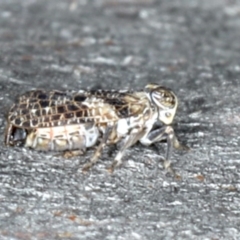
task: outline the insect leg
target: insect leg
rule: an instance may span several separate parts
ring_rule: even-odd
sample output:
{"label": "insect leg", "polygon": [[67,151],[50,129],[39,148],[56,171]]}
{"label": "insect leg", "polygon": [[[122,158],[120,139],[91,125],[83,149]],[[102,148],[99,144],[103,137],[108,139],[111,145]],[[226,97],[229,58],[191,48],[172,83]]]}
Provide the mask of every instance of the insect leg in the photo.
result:
{"label": "insect leg", "polygon": [[108,127],[107,127],[105,132],[102,138],[101,142],[90,161],[91,162],[86,163],[83,167],[82,171],[84,171],[84,172],[89,170],[97,161],[101,154],[102,150],[106,145],[109,135],[110,135],[113,128],[114,127],[110,126]]}
{"label": "insect leg", "polygon": [[170,166],[171,164],[170,159],[172,152],[173,147],[179,149],[188,149],[188,147],[186,147],[180,144],[176,136],[172,127],[170,126],[164,126],[164,127],[157,129],[154,130],[148,133],[148,135],[141,139],[140,142],[145,145],[150,145],[153,143],[160,141],[164,139],[167,139],[167,148],[166,157],[164,161],[164,167],[172,172],[174,172],[173,171]]}
{"label": "insect leg", "polygon": [[140,139],[141,139],[144,134],[146,134],[145,130],[141,129],[141,130],[137,128],[138,129],[134,128],[125,139],[123,144],[116,156],[111,166],[108,170],[111,172],[113,172],[115,168],[122,164],[122,158],[125,151],[125,150],[133,145]]}
{"label": "insect leg", "polygon": [[182,150],[189,150],[189,147],[186,146],[181,144],[178,140],[176,136],[172,127],[170,126],[164,126],[164,127],[157,129],[154,130],[149,132],[147,136],[141,139],[140,142],[145,145],[151,145],[151,144],[162,140],[168,138],[168,136],[174,135],[172,137],[172,144],[175,149]]}
{"label": "insect leg", "polygon": [[5,140],[4,138],[5,145],[8,145],[6,146],[10,145],[10,141],[11,135],[13,131],[13,125],[8,123],[8,124],[5,131]]}

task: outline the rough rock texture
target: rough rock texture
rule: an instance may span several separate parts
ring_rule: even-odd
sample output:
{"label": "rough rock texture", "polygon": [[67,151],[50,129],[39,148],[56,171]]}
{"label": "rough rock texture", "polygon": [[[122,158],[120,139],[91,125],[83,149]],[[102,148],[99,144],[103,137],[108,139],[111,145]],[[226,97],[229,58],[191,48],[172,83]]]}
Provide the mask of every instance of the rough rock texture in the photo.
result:
{"label": "rough rock texture", "polygon": [[[56,1],[42,0],[0,0],[0,102],[1,106],[0,119],[1,142],[0,147],[0,239],[110,239],[240,239],[240,197],[239,193],[240,183],[239,131],[240,127],[240,5],[237,1],[213,0],[161,0],[97,0],[93,1],[81,0],[60,0]],[[189,153],[176,151],[172,159],[174,168],[181,177],[176,179],[163,171],[161,159],[165,153],[166,143],[158,144],[158,152],[152,147],[147,148],[137,144],[126,152],[124,165],[111,175],[105,169],[111,162],[116,151],[107,148],[98,164],[88,174],[81,173],[81,168],[94,152],[90,149],[85,156],[67,160],[50,152],[44,153],[18,147],[8,148],[3,145],[4,128],[6,123],[5,115],[17,95],[33,88],[76,89],[89,87],[116,88],[141,88],[150,82],[157,82],[173,89],[179,97],[180,104],[175,123],[175,129],[182,142],[192,147]]]}

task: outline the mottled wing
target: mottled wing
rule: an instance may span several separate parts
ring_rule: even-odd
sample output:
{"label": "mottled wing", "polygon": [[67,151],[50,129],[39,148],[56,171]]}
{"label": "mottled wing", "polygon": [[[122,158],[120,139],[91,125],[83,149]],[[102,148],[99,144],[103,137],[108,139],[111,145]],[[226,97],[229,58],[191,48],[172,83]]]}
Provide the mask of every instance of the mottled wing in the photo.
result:
{"label": "mottled wing", "polygon": [[[146,96],[145,92],[141,91],[135,91],[119,90],[121,91],[113,90],[91,90],[86,92],[86,97],[85,101],[93,104],[94,105],[103,106],[108,109],[110,109],[115,112],[115,114],[118,119],[131,117],[132,116],[137,116],[141,114],[144,110],[148,104],[147,96]],[[79,91],[75,97],[82,94],[82,91]]]}
{"label": "mottled wing", "polygon": [[8,119],[13,125],[17,127],[28,128],[35,128],[61,125],[61,121],[66,121],[67,118],[63,118],[63,114],[69,113],[73,110],[81,110],[73,105],[72,110],[68,111],[65,109],[68,105],[70,110],[71,108],[72,97],[66,92],[57,91],[53,91],[49,92],[41,90],[32,90],[34,91],[27,92],[19,97],[16,102],[11,108],[8,115]]}
{"label": "mottled wing", "polygon": [[60,126],[75,124],[89,123],[98,124],[103,124],[116,121],[120,119],[139,114],[143,111],[144,105],[141,101],[141,95],[131,92],[103,91],[104,90],[90,91],[79,90],[78,92],[74,91],[51,91],[49,92],[41,90],[35,90],[26,93],[18,98],[17,102],[11,108],[7,119],[16,127],[29,128],[36,128]]}
{"label": "mottled wing", "polygon": [[105,103],[109,104],[110,105],[115,109],[117,115],[120,119],[123,118],[128,118],[134,116],[140,116],[144,111],[148,103],[145,93],[141,91],[137,92],[124,91],[121,91],[117,92],[106,92],[105,95],[104,99]]}

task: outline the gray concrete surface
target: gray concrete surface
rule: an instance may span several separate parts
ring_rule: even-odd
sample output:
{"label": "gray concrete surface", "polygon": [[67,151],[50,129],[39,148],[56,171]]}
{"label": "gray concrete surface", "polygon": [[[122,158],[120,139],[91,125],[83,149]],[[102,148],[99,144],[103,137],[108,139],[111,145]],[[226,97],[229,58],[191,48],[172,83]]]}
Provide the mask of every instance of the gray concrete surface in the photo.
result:
{"label": "gray concrete surface", "polygon": [[[182,0],[163,1],[145,0],[97,0],[93,1],[81,0],[60,0],[56,1],[30,0],[0,0],[0,129],[1,133],[0,156],[0,240],[47,239],[134,239],[240,239],[240,179],[239,131],[240,127],[240,3],[233,0]],[[152,147],[147,148],[138,144],[127,151],[124,165],[111,176],[104,168],[110,164],[116,151],[106,149],[100,162],[86,175],[82,174],[81,168],[94,151],[90,149],[85,156],[67,160],[50,153],[42,153],[22,148],[6,148],[3,143],[6,113],[17,95],[33,88],[75,89],[99,86],[106,88],[142,88],[148,82],[161,83],[173,89],[179,97],[180,104],[175,123],[175,129],[182,142],[192,147],[189,153],[175,151],[172,159],[174,168],[182,178],[176,179],[164,172],[160,161],[165,152],[165,143],[157,145],[160,154]]]}

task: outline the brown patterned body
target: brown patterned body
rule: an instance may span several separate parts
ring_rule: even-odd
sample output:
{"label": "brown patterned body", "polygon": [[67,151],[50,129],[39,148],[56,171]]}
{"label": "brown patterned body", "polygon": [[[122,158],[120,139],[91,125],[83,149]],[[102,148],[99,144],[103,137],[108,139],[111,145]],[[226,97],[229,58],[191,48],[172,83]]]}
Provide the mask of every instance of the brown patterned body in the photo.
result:
{"label": "brown patterned body", "polygon": [[[166,161],[170,156],[172,146],[179,147],[180,145],[174,133],[173,129],[169,126],[172,122],[175,115],[178,103],[177,98],[172,91],[157,84],[148,84],[144,90],[136,91],[96,90],[84,91],[86,90],[72,91],[54,91],[34,90],[26,93],[18,98],[16,102],[11,108],[8,114],[8,124],[6,129],[5,140],[6,145],[18,145],[22,144],[27,147],[45,151],[49,150],[62,151],[67,150],[84,149],[94,146],[100,141],[98,148],[90,162],[85,168],[91,167],[97,160],[100,155],[102,149],[107,144],[114,144],[123,139],[123,144],[114,161],[113,167],[119,165],[124,151],[138,141],[145,145],[149,145],[166,137],[168,141],[168,147]],[[152,128],[156,122],[160,122],[162,126],[158,129]]]}
{"label": "brown patterned body", "polygon": [[[146,104],[141,104],[140,99],[142,94],[125,92],[103,91],[78,91],[80,92],[70,91],[63,92],[57,91],[52,91],[34,90],[26,93],[18,98],[17,102],[11,108],[8,115],[8,124],[5,142],[8,145],[16,145],[20,140],[25,141],[25,146],[41,150],[71,150],[81,148],[85,148],[93,146],[97,141],[97,139],[101,133],[105,132],[106,127],[110,125],[114,125],[119,119],[131,116],[141,116]],[[21,128],[23,132],[22,139],[18,137],[15,142],[15,132],[19,133]],[[112,138],[113,143],[119,140]],[[141,102],[146,102],[146,96]]]}

